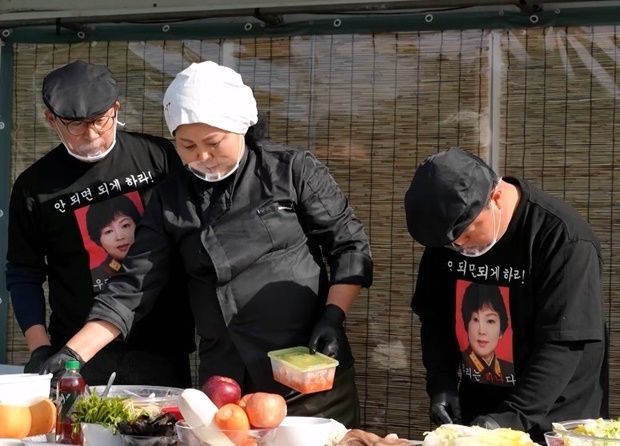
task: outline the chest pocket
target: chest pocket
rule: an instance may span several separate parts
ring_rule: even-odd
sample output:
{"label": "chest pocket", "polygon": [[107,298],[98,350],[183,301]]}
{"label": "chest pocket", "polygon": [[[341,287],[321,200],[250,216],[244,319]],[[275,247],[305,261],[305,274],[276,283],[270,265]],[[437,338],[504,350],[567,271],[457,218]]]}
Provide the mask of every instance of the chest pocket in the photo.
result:
{"label": "chest pocket", "polygon": [[258,216],[268,233],[273,247],[273,251],[277,251],[297,245],[304,241],[306,237],[297,217],[294,201],[288,200],[278,200],[266,203],[256,210]]}

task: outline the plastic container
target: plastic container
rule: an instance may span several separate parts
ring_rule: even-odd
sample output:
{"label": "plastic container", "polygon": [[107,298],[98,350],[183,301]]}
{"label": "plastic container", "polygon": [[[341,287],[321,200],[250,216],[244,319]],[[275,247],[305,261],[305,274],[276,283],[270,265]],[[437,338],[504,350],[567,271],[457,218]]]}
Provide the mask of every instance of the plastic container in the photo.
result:
{"label": "plastic container", "polygon": [[325,355],[320,353],[310,354],[308,347],[300,346],[267,352],[270,357],[274,380],[305,394],[313,393],[332,389],[334,377],[338,361]]}
{"label": "plastic container", "polygon": [[564,442],[561,435],[555,432],[551,431],[549,432],[545,432],[544,435],[545,442],[546,446],[564,446]]}
{"label": "plastic container", "polygon": [[0,375],[0,403],[11,405],[24,405],[29,406],[38,402],[44,399],[48,399],[50,395],[50,390],[52,374],[41,375],[29,373],[25,374],[16,374]]}
{"label": "plastic container", "polygon": [[[164,408],[174,408],[178,407],[178,398],[184,389],[170,387],[166,387],[139,385],[112,385],[108,394],[109,397],[127,397],[132,400],[134,407],[147,409],[148,410],[150,406],[157,409],[157,412]],[[95,386],[89,388],[101,395],[106,386]]]}
{"label": "plastic container", "polygon": [[[210,435],[210,440],[207,442],[200,439],[193,428],[189,427],[185,421],[180,421],[175,424],[175,429],[177,433],[179,444],[186,446],[235,446],[247,444],[248,439],[254,439],[257,446],[273,446],[276,433],[277,428],[271,429],[251,429],[244,431],[218,430],[224,435]],[[293,446],[292,443],[287,446]]]}
{"label": "plastic container", "polygon": [[79,372],[80,366],[80,362],[76,360],[68,360],[65,364],[65,371],[58,382],[58,411],[56,427],[56,442],[62,444],[83,444],[83,437],[81,428],[79,424],[73,422],[71,418],[75,402],[84,394],[86,384],[84,379]]}
{"label": "plastic container", "polygon": [[564,446],[620,446],[620,438],[606,438],[574,432],[574,430],[578,425],[594,423],[603,425],[606,423],[611,423],[618,424],[618,420],[604,420],[583,419],[579,420],[570,420],[557,423],[553,423],[553,429],[562,439]]}

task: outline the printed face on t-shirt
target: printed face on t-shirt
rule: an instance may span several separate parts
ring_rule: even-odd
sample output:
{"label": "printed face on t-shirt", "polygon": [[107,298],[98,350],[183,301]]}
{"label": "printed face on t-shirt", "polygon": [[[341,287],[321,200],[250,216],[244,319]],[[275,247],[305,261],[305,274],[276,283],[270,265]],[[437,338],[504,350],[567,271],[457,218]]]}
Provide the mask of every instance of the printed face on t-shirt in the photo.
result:
{"label": "printed face on t-shirt", "polygon": [[101,229],[100,244],[113,259],[120,261],[124,259],[134,241],[134,235],[136,222],[130,217],[120,212],[114,215],[114,219]]}
{"label": "printed face on t-shirt", "polygon": [[469,343],[473,351],[488,364],[492,361],[498,342],[501,337],[500,320],[499,314],[488,305],[486,305],[471,314],[467,327]]}
{"label": "printed face on t-shirt", "polygon": [[456,298],[455,330],[462,356],[461,370],[463,378],[474,382],[499,386],[514,386],[516,382],[514,372],[510,307],[510,291],[508,287],[457,279],[456,286]]}
{"label": "printed face on t-shirt", "polygon": [[88,257],[94,293],[100,292],[110,276],[121,270],[122,264],[135,240],[135,231],[144,210],[141,198],[137,190],[120,195],[79,208],[74,211]]}

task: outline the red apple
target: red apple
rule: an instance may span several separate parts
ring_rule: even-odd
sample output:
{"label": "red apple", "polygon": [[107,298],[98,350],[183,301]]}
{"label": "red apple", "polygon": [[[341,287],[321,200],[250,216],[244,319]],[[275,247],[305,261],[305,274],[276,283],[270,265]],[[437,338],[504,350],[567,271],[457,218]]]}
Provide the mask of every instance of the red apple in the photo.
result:
{"label": "red apple", "polygon": [[215,375],[208,378],[206,382],[202,386],[202,390],[212,401],[215,405],[219,408],[228,403],[238,403],[241,397],[241,389],[239,384],[233,379],[229,377]]}

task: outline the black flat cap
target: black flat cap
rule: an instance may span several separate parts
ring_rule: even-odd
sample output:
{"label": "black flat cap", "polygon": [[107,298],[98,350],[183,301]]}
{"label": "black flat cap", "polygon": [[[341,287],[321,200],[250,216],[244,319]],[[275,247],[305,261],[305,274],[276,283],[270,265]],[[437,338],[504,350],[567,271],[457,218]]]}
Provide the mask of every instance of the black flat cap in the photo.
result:
{"label": "black flat cap", "polygon": [[117,83],[111,72],[106,66],[89,64],[79,59],[49,73],[43,80],[42,95],[45,105],[58,117],[69,120],[76,120],[87,119],[101,114],[108,110],[118,98],[119,93]]}
{"label": "black flat cap", "polygon": [[493,187],[499,178],[491,168],[478,157],[458,148],[452,148],[427,157],[417,169],[405,197],[405,208],[408,230],[412,237],[426,247],[442,247],[457,239],[482,210],[488,201]]}

